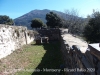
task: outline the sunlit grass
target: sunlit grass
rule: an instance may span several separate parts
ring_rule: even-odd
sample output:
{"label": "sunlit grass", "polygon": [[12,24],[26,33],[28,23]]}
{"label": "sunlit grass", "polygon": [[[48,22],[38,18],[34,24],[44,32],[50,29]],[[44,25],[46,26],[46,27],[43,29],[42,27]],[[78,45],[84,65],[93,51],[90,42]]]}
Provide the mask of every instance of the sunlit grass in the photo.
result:
{"label": "sunlit grass", "polygon": [[[0,71],[4,71],[4,69],[7,69],[10,75],[10,71],[13,70],[21,70],[19,71],[15,73],[16,72],[11,73],[11,75],[13,74],[16,75],[31,75],[34,71],[36,68],[43,68],[43,67],[47,68],[45,67],[50,68],[57,68],[62,62],[61,57],[60,53],[61,55],[60,48],[60,44],[58,43],[52,44],[36,45],[33,43],[30,45],[26,45],[22,47],[23,48],[15,51],[10,55],[5,58],[2,59],[0,63]],[[39,73],[38,75],[40,75]]]}

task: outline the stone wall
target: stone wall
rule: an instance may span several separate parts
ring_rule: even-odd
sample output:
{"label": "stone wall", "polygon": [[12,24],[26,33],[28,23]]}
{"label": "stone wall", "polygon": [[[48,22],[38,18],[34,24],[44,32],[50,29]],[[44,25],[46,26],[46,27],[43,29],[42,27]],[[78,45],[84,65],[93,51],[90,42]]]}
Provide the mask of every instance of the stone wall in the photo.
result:
{"label": "stone wall", "polygon": [[31,43],[34,39],[33,31],[29,30],[28,31],[26,27],[19,26],[15,26],[3,25],[0,24],[0,59],[4,57],[5,57],[10,54],[15,50],[21,48],[23,45]]}
{"label": "stone wall", "polygon": [[43,37],[49,37],[49,41],[53,41],[61,39],[60,38],[60,30],[59,29],[55,29],[51,28],[53,29],[42,29],[38,30],[40,36]]}
{"label": "stone wall", "polygon": [[[66,40],[64,35],[61,30],[61,49],[63,56],[65,66],[64,71],[66,75],[100,75],[100,58],[99,60],[100,56],[100,51],[98,51],[90,47],[87,47],[87,49],[83,51],[82,49],[84,49],[83,47],[81,50],[80,45],[76,45],[77,43],[75,39],[72,40],[70,36],[70,40],[71,39],[70,41],[73,41],[76,43],[72,43],[68,42],[69,40],[67,40],[68,36],[66,35]],[[81,44],[83,43],[78,43]],[[67,34],[69,33],[65,33]]]}

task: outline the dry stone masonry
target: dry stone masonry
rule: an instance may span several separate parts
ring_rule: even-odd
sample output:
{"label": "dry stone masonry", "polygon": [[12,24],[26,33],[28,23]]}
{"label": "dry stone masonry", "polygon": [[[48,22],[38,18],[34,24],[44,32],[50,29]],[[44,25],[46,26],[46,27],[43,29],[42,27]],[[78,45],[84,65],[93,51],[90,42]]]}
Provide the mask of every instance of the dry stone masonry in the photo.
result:
{"label": "dry stone masonry", "polygon": [[10,54],[15,50],[21,48],[23,45],[31,43],[34,39],[33,31],[29,30],[26,29],[28,28],[21,26],[14,26],[4,25],[0,24],[0,59],[4,57],[5,57]]}
{"label": "dry stone masonry", "polygon": [[[61,31],[60,33],[59,29],[41,29],[37,32],[40,32],[38,33],[40,37],[48,37],[50,43],[52,41],[56,41],[60,40],[61,42],[61,50],[63,55],[65,67],[64,69],[65,75],[100,75],[100,48],[99,43],[97,44],[89,44],[89,45],[84,41],[78,38],[77,37],[70,34],[69,34],[67,29],[60,29]],[[36,39],[36,37],[35,33],[31,30],[27,30],[27,28],[22,26],[14,26],[4,25],[0,25],[0,59],[4,57],[5,57],[10,54],[15,50],[21,48],[23,45],[31,43],[33,40],[34,42],[34,34]],[[40,41],[41,43],[41,40]]]}
{"label": "dry stone masonry", "polygon": [[63,56],[65,63],[66,67],[65,65],[66,68],[64,68],[64,73],[65,71],[66,75],[100,75],[100,49],[99,44],[89,44],[89,45],[84,41],[79,39],[72,35],[66,32],[68,31],[66,29],[62,29],[61,32],[61,50],[63,54]]}

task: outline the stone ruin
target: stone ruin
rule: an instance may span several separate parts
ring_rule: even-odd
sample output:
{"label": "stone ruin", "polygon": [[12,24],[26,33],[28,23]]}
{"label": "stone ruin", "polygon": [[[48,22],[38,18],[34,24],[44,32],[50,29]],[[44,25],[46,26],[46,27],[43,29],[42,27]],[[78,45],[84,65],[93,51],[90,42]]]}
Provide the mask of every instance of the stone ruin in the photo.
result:
{"label": "stone ruin", "polygon": [[[65,67],[64,69],[65,75],[100,75],[100,49],[99,44],[88,44],[90,45],[83,43],[85,42],[79,42],[81,41],[77,40],[77,38],[70,35],[70,34],[61,34],[61,49],[63,56]],[[60,32],[62,33],[62,31]],[[82,43],[82,47],[81,45]],[[70,39],[69,37],[70,36]]]}
{"label": "stone ruin", "polygon": [[37,44],[46,43],[47,43],[60,40],[60,30],[58,29],[40,29],[39,28],[38,33],[36,37],[36,40]]}
{"label": "stone ruin", "polygon": [[5,57],[10,54],[15,50],[21,48],[23,45],[31,43],[34,39],[34,32],[31,30],[27,30],[27,27],[19,26],[12,26],[0,24],[0,59],[4,57]]}
{"label": "stone ruin", "polygon": [[27,27],[19,26],[13,26],[0,24],[0,59],[7,56],[7,55],[11,54],[14,50],[19,49],[24,45],[29,44],[34,41],[36,41],[36,44],[46,43],[50,43],[48,42],[58,40],[60,39],[59,29],[39,29],[37,33],[37,31],[29,30],[27,30]]}
{"label": "stone ruin", "polygon": [[37,41],[41,43],[41,42],[40,38],[43,37],[47,37],[49,38],[49,42],[51,41],[60,40],[61,42],[61,53],[62,51],[65,67],[64,69],[65,75],[100,75],[100,50],[97,49],[92,46],[94,45],[89,44],[89,45],[85,43],[81,42],[79,42],[79,40],[74,38],[68,34],[68,36],[66,30],[64,33],[66,34],[62,34],[62,30],[61,29],[61,33],[59,29],[44,29],[38,30],[39,33],[35,35],[35,33],[31,30],[27,30],[27,28],[22,26],[14,26],[4,25],[0,25],[0,59],[4,57],[5,57],[10,54],[15,50],[21,48],[23,45],[28,44],[35,40],[39,40]]}

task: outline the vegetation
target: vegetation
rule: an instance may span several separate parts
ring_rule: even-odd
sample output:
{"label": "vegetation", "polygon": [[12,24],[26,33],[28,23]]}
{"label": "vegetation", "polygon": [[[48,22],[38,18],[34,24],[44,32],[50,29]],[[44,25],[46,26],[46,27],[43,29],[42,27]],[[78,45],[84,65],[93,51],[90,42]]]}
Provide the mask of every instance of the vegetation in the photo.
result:
{"label": "vegetation", "polygon": [[62,27],[62,21],[60,17],[55,13],[53,12],[49,12],[51,13],[47,13],[46,16],[47,23],[46,23],[48,27],[53,28],[58,27]]}
{"label": "vegetation", "polygon": [[[47,44],[36,45],[35,42],[30,45],[26,45],[22,47],[24,48],[15,51],[10,55],[5,58],[1,59],[0,62],[0,74],[4,75],[1,73],[6,70],[8,71],[6,72],[12,73],[8,75],[55,75],[55,72],[34,72],[35,69],[41,69],[46,68],[50,69],[53,68],[51,69],[59,68],[59,66],[63,63],[60,50],[60,43],[58,42]],[[19,71],[17,72],[15,74],[15,71]]]}
{"label": "vegetation", "polygon": [[43,21],[37,18],[35,20],[34,18],[31,22],[31,27],[34,28],[39,28],[44,26],[43,22],[41,22]]}
{"label": "vegetation", "polygon": [[14,22],[13,21],[9,16],[4,15],[0,15],[0,24],[13,25]]}
{"label": "vegetation", "polygon": [[20,35],[19,30],[17,29],[15,29],[15,32],[17,35],[18,38]]}
{"label": "vegetation", "polygon": [[100,12],[93,12],[93,13],[90,17],[90,19],[84,30],[84,34],[83,32],[85,39],[86,37],[86,41],[92,43],[96,43],[100,42]]}
{"label": "vegetation", "polygon": [[66,22],[67,23],[63,26],[68,27],[69,32],[73,34],[80,35],[82,35],[84,28],[87,23],[87,19],[80,17],[78,17],[78,11],[74,9],[70,10],[71,11],[67,10],[65,11],[66,15],[66,19],[67,17]]}
{"label": "vegetation", "polygon": [[[46,25],[46,19],[45,18],[47,13],[48,13],[52,10],[45,9],[43,10],[34,10],[30,12],[19,17],[15,19],[14,20],[15,24],[18,25],[23,25],[27,27],[29,28],[27,29],[31,29],[31,25],[30,27],[31,23],[31,20],[37,18],[41,19]],[[65,13],[63,13],[59,11],[53,11],[58,14],[58,15],[65,16]],[[62,14],[63,14],[64,15],[62,15]]]}

